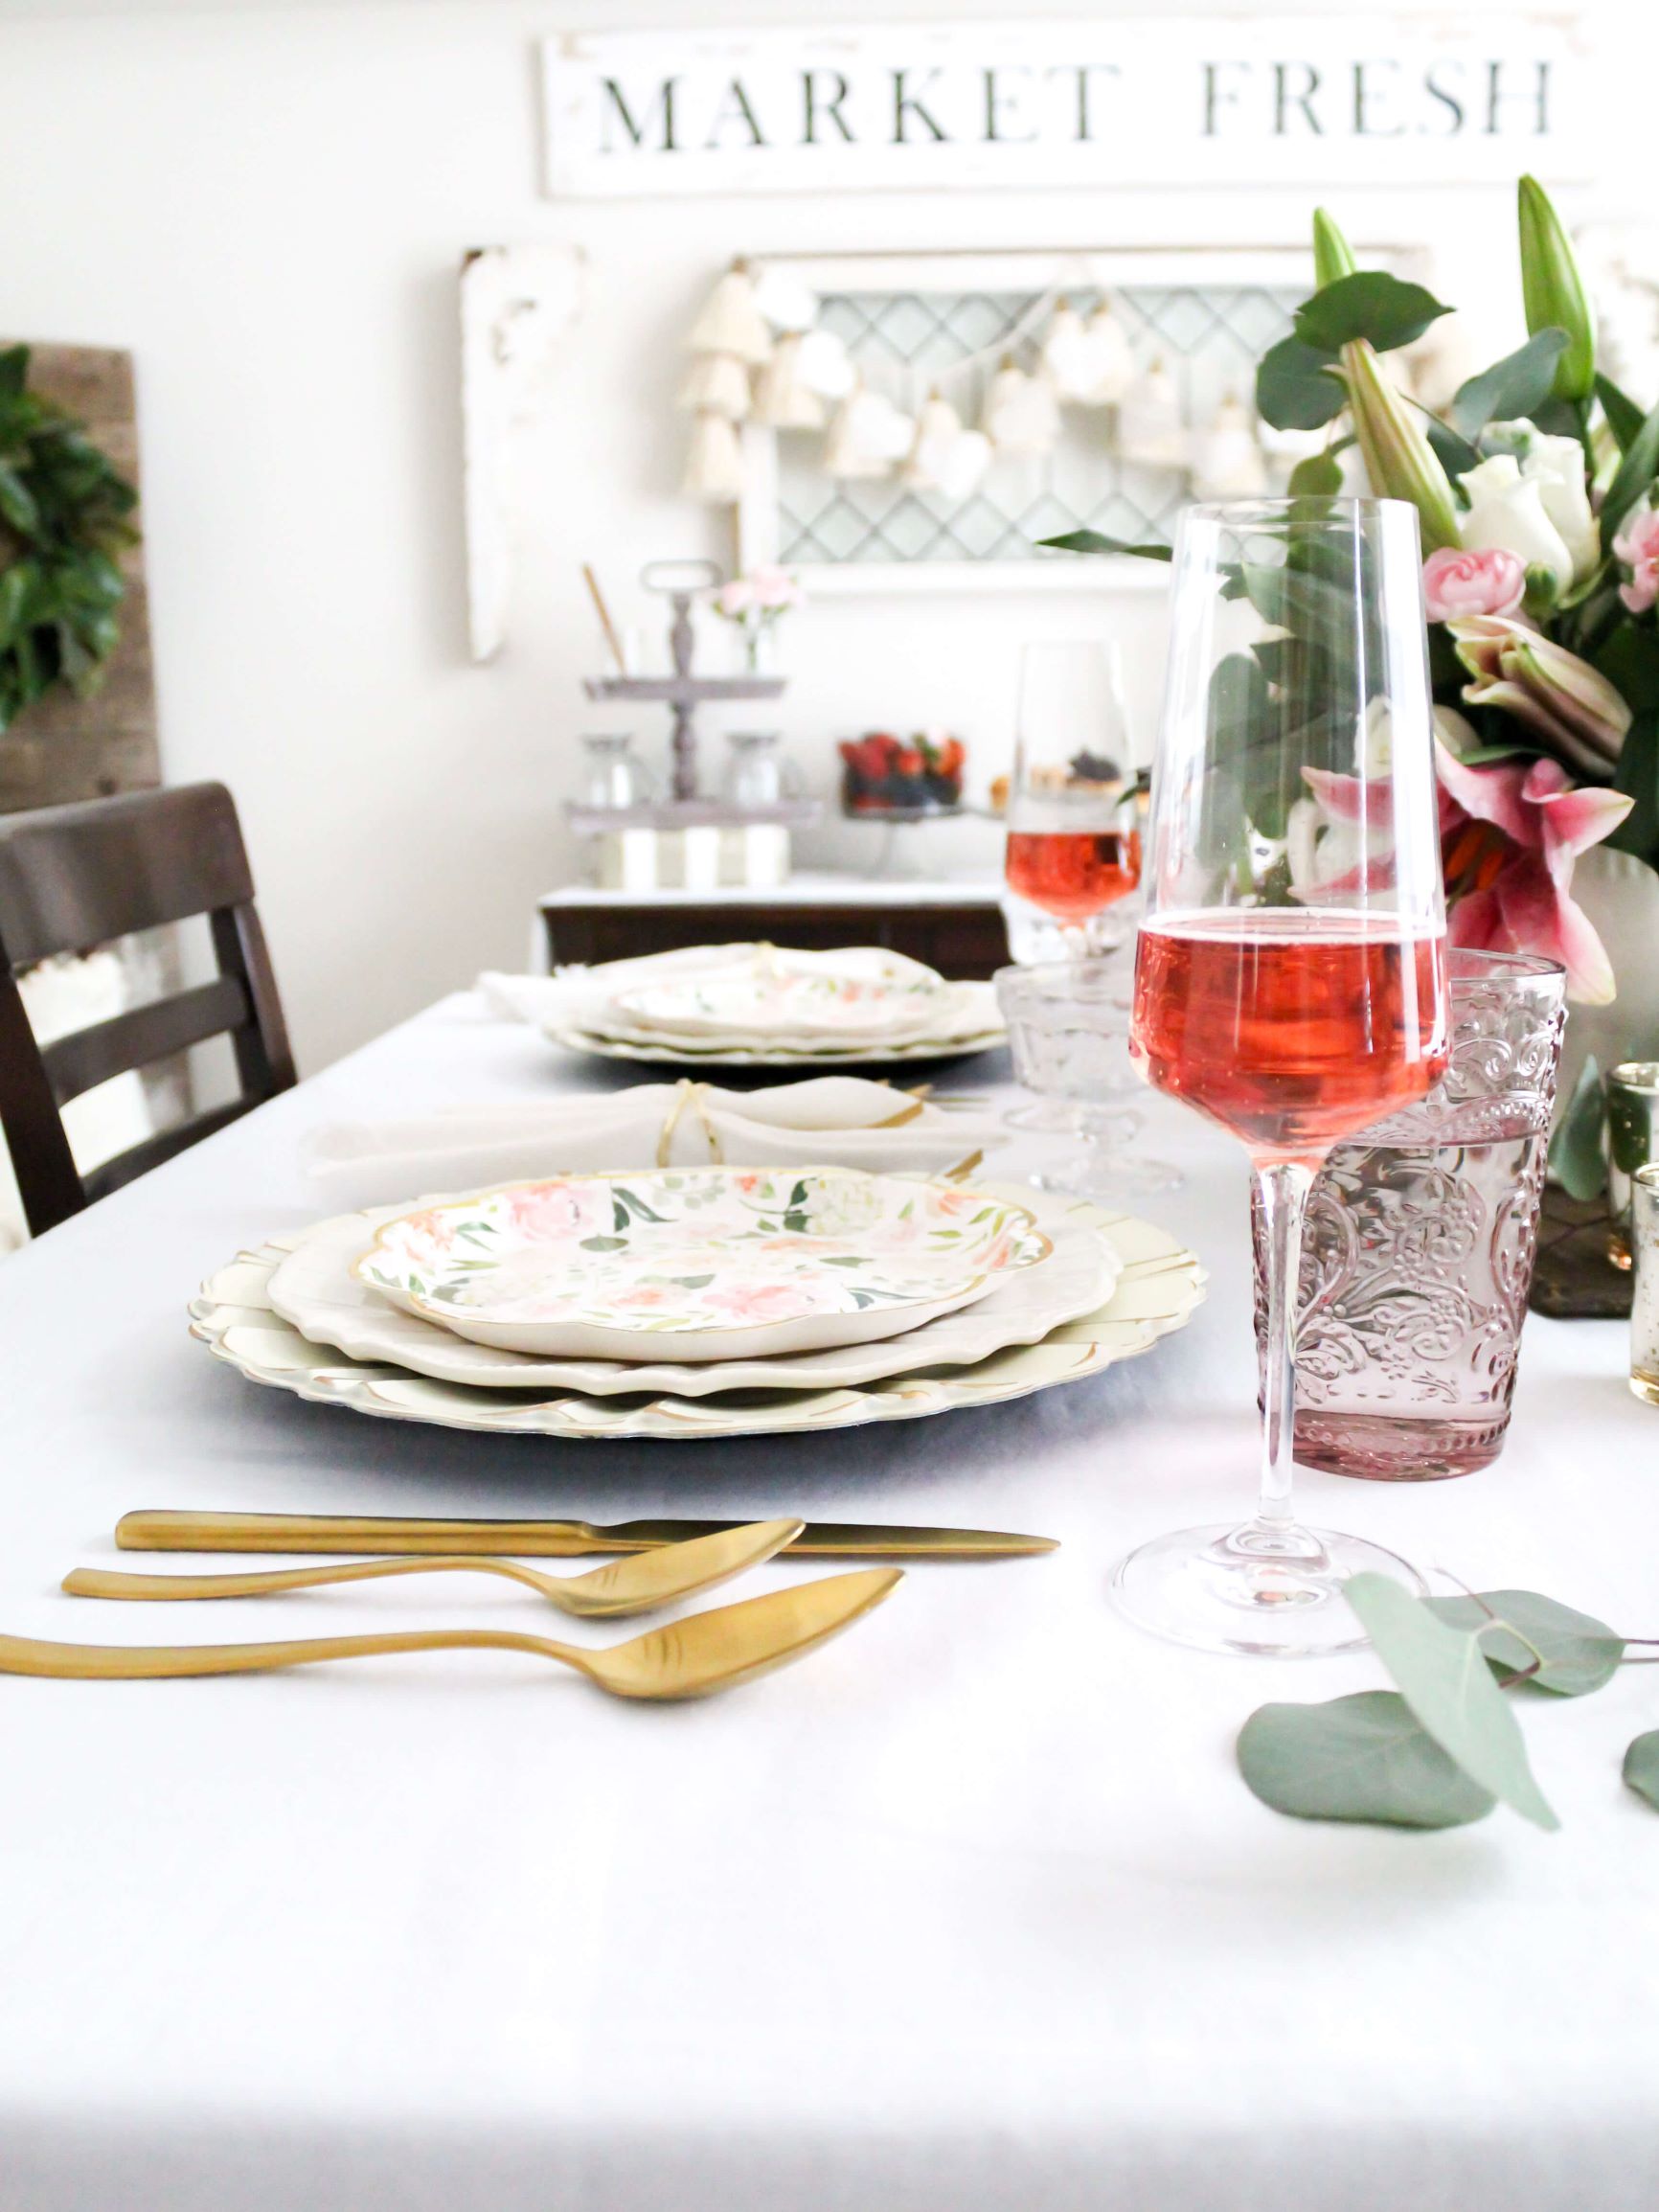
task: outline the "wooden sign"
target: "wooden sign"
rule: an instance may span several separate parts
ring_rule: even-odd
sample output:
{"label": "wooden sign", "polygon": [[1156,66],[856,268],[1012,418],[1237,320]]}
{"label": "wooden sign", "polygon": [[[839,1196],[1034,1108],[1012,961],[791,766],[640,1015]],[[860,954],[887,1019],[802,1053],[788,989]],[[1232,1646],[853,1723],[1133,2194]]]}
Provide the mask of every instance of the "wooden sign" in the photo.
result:
{"label": "wooden sign", "polygon": [[1588,173],[1589,58],[1571,17],[1199,17],[578,34],[544,44],[546,189],[556,197],[943,187],[1174,187],[1508,182],[1526,170],[1556,183]]}

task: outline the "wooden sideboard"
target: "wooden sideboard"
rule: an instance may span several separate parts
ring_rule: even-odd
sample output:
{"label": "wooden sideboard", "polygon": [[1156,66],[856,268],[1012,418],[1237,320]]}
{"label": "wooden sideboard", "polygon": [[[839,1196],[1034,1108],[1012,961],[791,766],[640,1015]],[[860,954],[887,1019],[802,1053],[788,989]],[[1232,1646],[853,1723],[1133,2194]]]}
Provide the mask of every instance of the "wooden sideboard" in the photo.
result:
{"label": "wooden sideboard", "polygon": [[876,945],[919,960],[951,979],[984,980],[1010,960],[1009,944],[997,883],[891,881],[822,875],[794,877],[787,885],[765,891],[627,893],[576,886],[550,894],[539,901],[548,965],[593,964],[704,944],[761,940],[795,949],[829,949],[851,945]]}

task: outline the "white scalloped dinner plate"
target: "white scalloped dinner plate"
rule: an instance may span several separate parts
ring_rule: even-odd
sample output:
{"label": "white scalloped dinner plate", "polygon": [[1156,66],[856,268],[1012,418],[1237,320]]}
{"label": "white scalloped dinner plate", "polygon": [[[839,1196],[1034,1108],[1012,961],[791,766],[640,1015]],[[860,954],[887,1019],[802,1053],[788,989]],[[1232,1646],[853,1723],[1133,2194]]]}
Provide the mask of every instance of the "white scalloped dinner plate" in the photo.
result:
{"label": "white scalloped dinner plate", "polygon": [[648,1438],[677,1439],[816,1432],[1000,1402],[1094,1374],[1148,1350],[1158,1338],[1183,1326],[1203,1295],[1204,1272],[1194,1257],[1164,1231],[1137,1218],[1088,1208],[1084,1218],[1108,1237],[1124,1265],[1110,1298],[1098,1311],[1057,1328],[1038,1344],[1009,1348],[968,1367],[918,1369],[858,1386],[820,1390],[766,1390],[701,1399],[643,1394],[602,1399],[580,1394],[489,1389],[431,1380],[384,1363],[355,1361],[309,1341],[269,1306],[268,1281],[287,1250],[276,1243],[244,1254],[210,1279],[190,1308],[192,1334],[245,1378],[315,1402],[342,1406],[378,1418],[421,1422],[481,1432],[547,1435],[575,1440]]}
{"label": "white scalloped dinner plate", "polygon": [[1060,1325],[1099,1309],[1108,1299],[1121,1266],[1115,1251],[1085,1220],[1084,1202],[1034,1192],[1027,1185],[975,1186],[1026,1207],[1055,1248],[1043,1266],[996,1288],[985,1299],[883,1342],[698,1365],[660,1357],[646,1361],[545,1359],[474,1344],[387,1302],[354,1276],[352,1265],[373,1241],[377,1227],[408,1209],[387,1205],[323,1221],[298,1238],[273,1272],[267,1293],[272,1310],[312,1342],[430,1378],[489,1389],[532,1388],[603,1397],[644,1392],[697,1397],[742,1389],[828,1389],[869,1382],[917,1366],[969,1365],[1008,1347],[1037,1342]]}
{"label": "white scalloped dinner plate", "polygon": [[863,1045],[850,1048],[788,1048],[776,1044],[746,1042],[703,1043],[699,1049],[672,1040],[602,1034],[592,1030],[548,1025],[543,1032],[552,1041],[579,1054],[648,1064],[709,1068],[732,1066],[829,1069],[938,1060],[964,1057],[999,1047],[1007,1042],[1007,1030],[999,1026],[964,1036],[913,1039],[900,1044]]}

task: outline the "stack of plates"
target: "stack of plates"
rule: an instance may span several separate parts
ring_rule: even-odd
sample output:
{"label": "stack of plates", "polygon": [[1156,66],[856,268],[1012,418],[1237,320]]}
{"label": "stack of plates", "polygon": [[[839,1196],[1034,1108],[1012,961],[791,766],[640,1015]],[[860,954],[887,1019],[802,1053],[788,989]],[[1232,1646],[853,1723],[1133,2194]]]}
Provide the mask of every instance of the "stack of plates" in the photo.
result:
{"label": "stack of plates", "polygon": [[1003,1042],[1006,1033],[990,984],[948,982],[921,964],[881,949],[853,947],[828,953],[798,952],[757,945],[711,948],[707,967],[681,960],[655,977],[584,998],[581,1015],[549,1025],[549,1035],[570,1048],[605,1057],[677,1063],[829,1066],[941,1058],[982,1050]]}
{"label": "stack of plates", "polygon": [[1192,1256],[1151,1225],[1064,1198],[839,1168],[752,1170],[706,1168],[579,1176],[342,1217],[244,1254],[210,1280],[192,1309],[193,1334],[250,1379],[372,1414],[485,1430],[579,1437],[706,1437],[831,1428],[996,1402],[1097,1372],[1182,1324],[1202,1294],[1202,1275]]}

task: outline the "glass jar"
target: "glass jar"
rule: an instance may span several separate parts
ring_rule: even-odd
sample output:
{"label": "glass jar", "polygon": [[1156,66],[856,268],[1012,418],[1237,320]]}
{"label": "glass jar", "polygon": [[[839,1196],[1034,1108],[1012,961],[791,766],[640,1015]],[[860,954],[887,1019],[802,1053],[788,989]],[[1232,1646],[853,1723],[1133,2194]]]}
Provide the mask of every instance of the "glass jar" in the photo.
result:
{"label": "glass jar", "polygon": [[734,732],[728,734],[729,754],[721,780],[721,797],[733,806],[744,809],[770,808],[798,795],[799,784],[792,764],[779,754],[779,732]]}
{"label": "glass jar", "polygon": [[599,733],[582,736],[584,754],[581,803],[592,810],[622,810],[648,803],[656,796],[656,782],[648,767],[632,754],[632,734]]}

